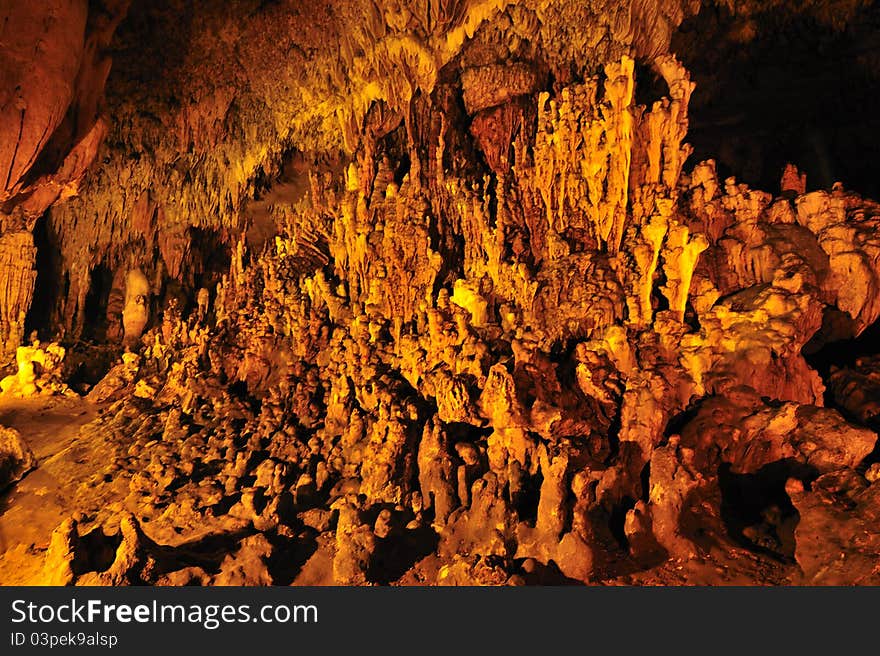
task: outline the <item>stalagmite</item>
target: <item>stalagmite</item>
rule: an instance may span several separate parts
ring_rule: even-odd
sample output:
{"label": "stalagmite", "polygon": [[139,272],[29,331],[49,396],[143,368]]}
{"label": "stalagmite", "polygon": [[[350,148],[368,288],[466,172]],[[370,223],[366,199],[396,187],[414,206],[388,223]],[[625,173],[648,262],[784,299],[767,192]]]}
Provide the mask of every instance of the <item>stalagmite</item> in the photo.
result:
{"label": "stalagmite", "polygon": [[140,338],[149,320],[149,310],[150,284],[146,277],[140,270],[134,269],[127,273],[125,279],[125,290],[124,303],[122,311],[122,321],[124,333],[123,340],[126,346],[133,346]]}
{"label": "stalagmite", "polygon": [[[737,154],[738,145],[763,139],[754,116],[728,115],[720,80],[756,57],[748,45],[767,13],[751,0],[731,11],[727,0],[574,0],[377,1],[225,3],[198,2],[198,20],[183,20],[176,3],[78,2],[59,2],[53,23],[39,1],[31,13],[9,9],[10,42],[0,57],[0,76],[15,93],[0,99],[0,172],[0,351],[0,488],[14,485],[54,504],[24,528],[13,496],[0,512],[0,582],[114,585],[456,584],[770,582],[845,583],[875,581],[880,359],[873,346],[880,314],[880,204],[814,174],[814,162],[783,163],[804,153]],[[773,15],[804,27],[820,3],[774,3]],[[735,62],[693,49],[702,39],[744,49]],[[867,7],[842,18],[855,34],[873,23]],[[61,428],[49,437],[29,424],[46,410]],[[715,154],[706,139],[732,132]]]}
{"label": "stalagmite", "polygon": [[679,321],[683,320],[691,282],[699,255],[709,246],[706,239],[701,233],[691,238],[687,227],[679,225],[672,225],[669,230],[663,252],[664,270],[667,281],[663,291],[669,302],[670,309]]}
{"label": "stalagmite", "polygon": [[0,235],[0,356],[5,358],[14,353],[24,337],[26,315],[31,305],[34,285],[37,274],[34,268],[36,252],[32,236],[29,232],[7,232]]}
{"label": "stalagmite", "polygon": [[40,393],[64,392],[67,388],[61,379],[61,366],[65,356],[66,349],[55,343],[41,347],[39,341],[35,341],[31,346],[21,346],[16,349],[16,358],[17,372],[0,380],[0,390],[4,394],[25,397]]}

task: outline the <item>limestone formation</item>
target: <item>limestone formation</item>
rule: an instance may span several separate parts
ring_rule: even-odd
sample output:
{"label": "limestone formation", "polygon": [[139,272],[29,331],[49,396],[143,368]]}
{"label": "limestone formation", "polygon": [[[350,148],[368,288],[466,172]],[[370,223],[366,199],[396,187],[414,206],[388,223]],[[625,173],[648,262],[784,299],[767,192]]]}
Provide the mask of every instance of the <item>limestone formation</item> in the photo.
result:
{"label": "limestone formation", "polygon": [[[82,424],[43,467],[61,467],[64,505],[39,543],[0,555],[0,569],[23,558],[36,583],[90,585],[474,584],[671,582],[685,566],[732,572],[751,582],[874,583],[880,360],[871,346],[880,314],[880,205],[840,185],[817,190],[794,164],[784,169],[777,197],[726,174],[723,161],[697,160],[689,143],[697,78],[670,49],[672,33],[701,3],[684,0],[453,2],[230,3],[194,2],[187,30],[179,26],[183,3],[70,2],[56,4],[56,21],[40,22],[8,10],[22,33],[0,65],[18,95],[0,102],[9,139],[0,144],[0,170],[9,172],[0,205],[0,411],[52,406],[63,392],[82,405]],[[0,488],[13,483],[35,465],[25,431],[0,430]],[[7,60],[37,39],[47,44],[22,71],[10,72]],[[114,33],[114,68],[104,54]]]}
{"label": "limestone formation", "polygon": [[122,311],[123,340],[127,347],[133,346],[141,336],[149,318],[149,309],[150,287],[149,282],[140,270],[135,269],[128,272],[125,279],[125,290],[124,303]]}
{"label": "limestone formation", "polygon": [[836,368],[831,373],[828,380],[829,391],[833,394],[835,402],[850,416],[862,423],[876,428],[876,421],[880,412],[880,363],[876,356],[857,359],[852,366]]}
{"label": "limestone formation", "polygon": [[16,232],[3,232],[0,236],[0,296],[0,354],[5,358],[14,353],[24,337],[26,315],[31,303],[36,275],[34,268],[36,250],[30,232],[20,231]]}
{"label": "limestone formation", "polygon": [[24,440],[18,431],[14,429],[0,426],[0,491],[4,490],[14,483],[19,480],[37,465],[37,461],[30,447]]}
{"label": "limestone formation", "polygon": [[797,540],[796,558],[803,573],[803,583],[811,585],[877,585],[877,549],[879,536],[876,530],[878,511],[878,488],[876,483],[869,483],[852,469],[846,469],[827,474],[814,481],[809,492],[799,481],[789,481],[787,489],[801,518],[795,533]]}
{"label": "limestone formation", "polygon": [[31,396],[40,393],[47,394],[67,392],[67,387],[62,380],[62,365],[66,352],[65,348],[56,343],[51,343],[42,348],[39,341],[35,341],[31,346],[19,346],[16,350],[15,360],[17,367],[17,372],[0,380],[0,391],[4,395],[23,397]]}

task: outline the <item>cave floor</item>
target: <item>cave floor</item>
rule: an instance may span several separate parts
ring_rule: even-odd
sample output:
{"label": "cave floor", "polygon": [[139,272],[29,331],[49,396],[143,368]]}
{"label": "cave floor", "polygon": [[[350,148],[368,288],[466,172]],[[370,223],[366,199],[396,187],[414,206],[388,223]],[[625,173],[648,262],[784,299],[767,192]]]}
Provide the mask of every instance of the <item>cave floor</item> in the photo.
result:
{"label": "cave floor", "polygon": [[[39,582],[46,551],[53,531],[67,518],[76,515],[75,495],[80,484],[106,470],[106,459],[101,454],[101,446],[79,429],[99,416],[101,408],[77,396],[56,397],[39,396],[25,399],[0,399],[0,423],[18,430],[37,456],[39,465],[0,497],[0,580],[5,585],[25,585]],[[635,566],[626,557],[608,562],[597,582],[606,585],[774,585],[790,583],[796,579],[797,567],[744,549],[728,548],[711,549],[706,556],[688,561],[668,560],[649,568]],[[322,585],[330,583],[334,548],[332,534],[318,536],[313,552],[289,579],[294,585]],[[435,584],[440,577],[436,556],[427,556],[392,584],[405,585]],[[526,577],[526,583],[559,583],[540,575]]]}
{"label": "cave floor", "polygon": [[89,458],[87,445],[77,445],[78,430],[97,416],[98,410],[94,405],[77,396],[57,397],[38,396],[22,399],[0,398],[0,424],[17,429],[38,458],[38,466],[0,496],[0,579],[7,585],[25,584],[38,573],[53,530],[71,514],[72,494],[80,481],[97,472],[102,466],[100,459]]}

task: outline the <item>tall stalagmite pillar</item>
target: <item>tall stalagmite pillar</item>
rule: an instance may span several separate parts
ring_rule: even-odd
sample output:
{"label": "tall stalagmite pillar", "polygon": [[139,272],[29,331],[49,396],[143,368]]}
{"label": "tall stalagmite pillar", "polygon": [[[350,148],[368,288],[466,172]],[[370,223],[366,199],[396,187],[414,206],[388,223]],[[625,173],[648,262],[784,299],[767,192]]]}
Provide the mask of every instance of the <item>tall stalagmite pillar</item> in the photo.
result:
{"label": "tall stalagmite pillar", "polygon": [[34,267],[36,256],[36,250],[32,234],[26,230],[0,234],[0,359],[5,360],[13,355],[23,338],[25,318],[30,307],[37,273]]}

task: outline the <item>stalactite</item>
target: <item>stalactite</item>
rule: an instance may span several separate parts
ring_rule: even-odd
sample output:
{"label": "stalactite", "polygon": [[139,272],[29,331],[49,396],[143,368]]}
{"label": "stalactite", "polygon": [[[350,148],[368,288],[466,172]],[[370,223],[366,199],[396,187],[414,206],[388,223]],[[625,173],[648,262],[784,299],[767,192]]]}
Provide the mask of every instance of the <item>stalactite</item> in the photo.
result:
{"label": "stalactite", "polygon": [[[315,546],[296,582],[345,584],[581,582],[672,577],[673,560],[778,571],[797,558],[809,580],[846,580],[841,568],[816,568],[815,541],[826,521],[872,539],[875,432],[850,422],[876,423],[875,357],[820,374],[811,355],[837,341],[859,338],[880,318],[879,206],[841,187],[810,193],[797,167],[786,167],[777,198],[730,177],[720,182],[715,160],[687,164],[692,77],[669,51],[670,32],[699,2],[497,0],[384,3],[349,0],[309,10],[284,1],[222,11],[205,0],[181,61],[155,72],[131,53],[164,53],[165,42],[140,42],[142,23],[169,21],[154,6],[135,6],[139,21],[120,25],[119,76],[107,78],[107,117],[97,118],[100,69],[83,72],[88,95],[65,91],[69,70],[50,86],[41,123],[53,134],[73,98],[86,112],[76,140],[57,152],[58,165],[29,173],[22,161],[46,149],[14,102],[0,108],[29,134],[0,147],[0,168],[9,172],[0,221],[0,354],[19,368],[0,382],[4,402],[76,400],[67,382],[102,411],[80,428],[76,439],[91,451],[65,509],[72,514],[38,550],[43,583],[276,584],[295,547]],[[789,497],[806,520],[795,548],[780,545],[790,516],[736,528],[733,488],[772,476],[775,496],[790,476]],[[22,345],[38,270],[58,320],[38,329],[57,333],[64,343]],[[34,463],[16,436],[0,431],[0,468],[17,478]],[[208,537],[223,549],[210,567],[186,565],[186,549]],[[115,545],[113,564],[94,572],[77,559],[94,542]],[[665,89],[644,106],[636,85],[653,74]],[[87,47],[92,64],[117,15],[113,10]],[[85,348],[108,353],[103,378],[89,370]],[[859,576],[877,560],[859,544]],[[31,232],[36,216],[49,206],[36,241]],[[854,499],[847,509],[834,494],[842,489]],[[821,406],[831,399],[848,413]]]}

